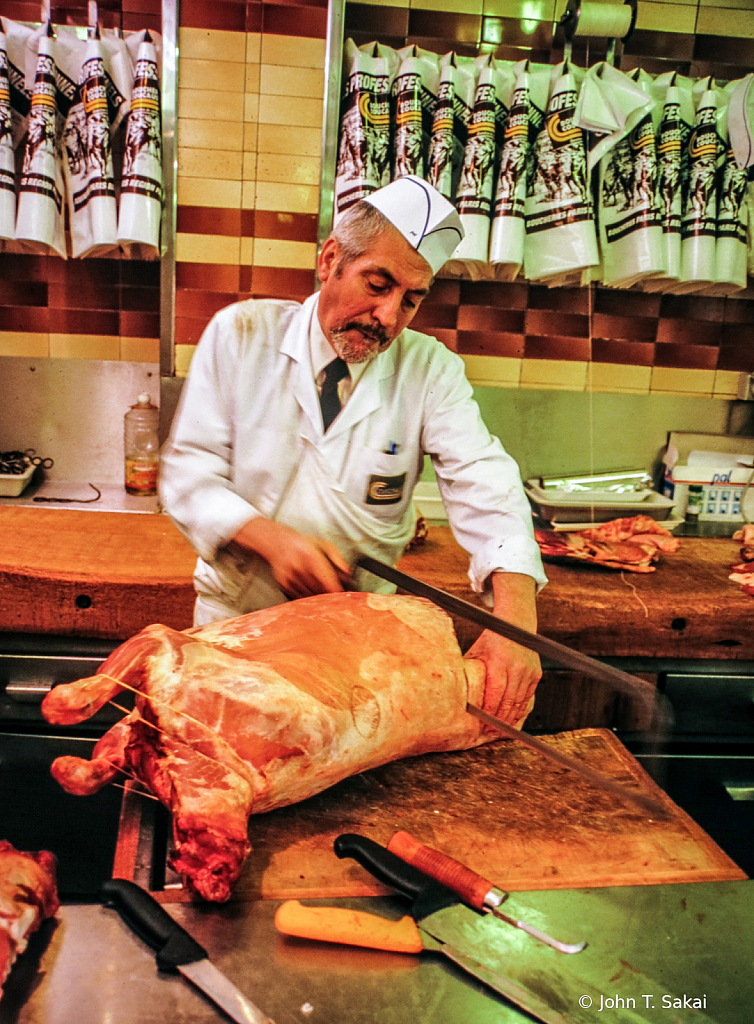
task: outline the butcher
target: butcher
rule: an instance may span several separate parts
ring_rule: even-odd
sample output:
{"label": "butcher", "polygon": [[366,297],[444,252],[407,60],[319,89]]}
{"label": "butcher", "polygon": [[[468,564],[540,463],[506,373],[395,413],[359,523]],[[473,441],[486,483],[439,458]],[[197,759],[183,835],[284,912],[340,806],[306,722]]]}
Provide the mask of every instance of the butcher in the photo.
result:
{"label": "butcher", "polygon": [[[389,593],[394,587],[353,565],[362,552],[394,565],[416,529],[411,494],[429,455],[454,535],[470,556],[469,576],[473,590],[484,594],[496,615],[536,632],[536,592],[546,581],[517,464],[484,425],[460,358],[437,340],[408,328],[437,272],[450,257],[464,233],[454,207],[422,179],[407,176],[384,187],[346,210],[323,246],[316,262],[321,289],[302,304],[285,300],[246,300],[219,311],[208,325],[195,352],[160,468],[161,504],[197,551],[195,625],[199,626],[297,598],[352,589]],[[468,653],[487,665],[485,709],[515,725],[525,718],[542,671],[536,654],[502,637],[484,631]]]}

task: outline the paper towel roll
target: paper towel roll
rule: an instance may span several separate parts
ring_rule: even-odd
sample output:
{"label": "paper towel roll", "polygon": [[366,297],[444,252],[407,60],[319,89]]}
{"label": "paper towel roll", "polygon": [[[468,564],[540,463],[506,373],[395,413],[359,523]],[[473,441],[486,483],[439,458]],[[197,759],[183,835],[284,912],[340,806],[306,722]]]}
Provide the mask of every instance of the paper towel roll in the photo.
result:
{"label": "paper towel roll", "polygon": [[118,226],[118,241],[122,243],[139,243],[159,250],[160,225],[162,206],[162,157],[159,78],[155,47],[147,31],[138,51],[130,111],[127,124]]}
{"label": "paper towel roll", "polygon": [[15,191],[15,163],[12,139],[12,119],[11,115],[6,38],[4,33],[0,31],[0,239],[11,239],[15,237],[16,202]]}
{"label": "paper towel roll", "polygon": [[57,92],[55,72],[54,41],[49,34],[39,39],[35,78],[28,124],[27,140],[19,186],[15,237],[45,251],[48,246],[66,259],[63,211],[63,177],[57,154],[58,128]]}

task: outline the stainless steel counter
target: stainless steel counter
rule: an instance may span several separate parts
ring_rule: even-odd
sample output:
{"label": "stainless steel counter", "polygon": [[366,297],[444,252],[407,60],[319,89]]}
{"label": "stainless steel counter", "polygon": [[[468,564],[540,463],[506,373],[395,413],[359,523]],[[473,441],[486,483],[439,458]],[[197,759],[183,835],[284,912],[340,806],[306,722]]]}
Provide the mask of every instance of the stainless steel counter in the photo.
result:
{"label": "stainless steel counter", "polygon": [[[530,1020],[448,962],[426,953],[417,957],[288,939],[274,932],[273,919],[277,901],[215,905],[173,904],[166,908],[207,948],[214,963],[279,1024],[487,1024]],[[573,933],[609,948],[654,981],[651,995],[658,1008],[665,992],[706,998],[706,1018],[724,1024],[750,1024],[754,1005],[754,940],[750,923],[754,918],[754,884],[750,881],[515,894],[557,922],[560,934]],[[213,1024],[224,1017],[183,978],[157,974],[153,955],[127,928],[114,911],[94,905],[68,905],[33,940],[26,955],[13,967],[0,1008],[0,1024],[182,1024]],[[393,898],[327,901],[396,917],[405,911],[405,905]],[[683,1010],[676,1020],[690,1024],[704,1016],[698,1010]],[[611,1020],[610,1010],[595,1009],[594,1022]],[[636,990],[637,1006],[644,1006],[643,991]]]}

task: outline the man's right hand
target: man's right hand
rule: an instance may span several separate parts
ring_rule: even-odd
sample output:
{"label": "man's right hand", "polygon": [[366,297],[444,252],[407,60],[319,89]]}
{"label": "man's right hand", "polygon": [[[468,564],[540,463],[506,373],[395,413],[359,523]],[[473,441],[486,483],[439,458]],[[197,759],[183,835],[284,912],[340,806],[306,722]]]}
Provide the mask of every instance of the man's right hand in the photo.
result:
{"label": "man's right hand", "polygon": [[286,595],[293,599],[311,596],[315,594],[341,592],[352,583],[350,567],[335,544],[323,539],[302,534],[283,524],[258,516],[246,523],[229,543],[245,552],[253,552],[269,563],[274,579]]}

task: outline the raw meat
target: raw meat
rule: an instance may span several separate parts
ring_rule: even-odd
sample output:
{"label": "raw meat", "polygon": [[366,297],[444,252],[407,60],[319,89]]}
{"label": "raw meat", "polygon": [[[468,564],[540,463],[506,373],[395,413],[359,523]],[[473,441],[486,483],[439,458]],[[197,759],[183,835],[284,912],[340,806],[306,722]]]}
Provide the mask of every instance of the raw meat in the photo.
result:
{"label": "raw meat", "polygon": [[535,529],[535,536],[544,557],[582,561],[610,568],[642,573],[654,572],[660,551],[671,553],[677,551],[681,542],[651,517],[640,515],[633,517],[616,519],[596,527],[572,532]]}
{"label": "raw meat", "polygon": [[740,552],[743,563],[731,566],[732,572],[729,579],[740,584],[743,592],[750,596],[754,596],[754,524],[747,524],[733,534],[733,539],[741,541],[742,545]]}
{"label": "raw meat", "polygon": [[467,701],[482,705],[485,673],[483,663],[462,658],[449,616],[429,602],[415,597],[346,593],[311,597],[181,633],[160,625],[150,626],[116,650],[93,677],[57,687],[44,699],[43,712],[49,722],[70,725],[91,716],[126,685],[138,691],[135,710],[98,742],[90,762],[68,756],[54,761],[52,773],[69,793],[90,794],[123,771],[137,777],[172,810],[175,847],[173,865],[199,894],[210,900],[226,900],[249,852],[248,816],[305,799],[348,776],[404,756],[469,747],[493,738],[465,710]]}
{"label": "raw meat", "polygon": [[55,859],[51,853],[44,851],[32,853],[18,851],[8,842],[0,841],[0,997],[3,985],[17,956],[26,950],[29,935],[35,931],[46,918],[54,916],[59,908],[55,877]]}
{"label": "raw meat", "polygon": [[742,545],[740,553],[743,562],[754,561],[754,524],[746,523],[741,530],[736,531],[733,535],[733,539],[741,541]]}

